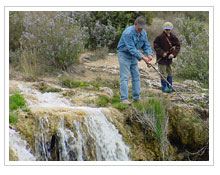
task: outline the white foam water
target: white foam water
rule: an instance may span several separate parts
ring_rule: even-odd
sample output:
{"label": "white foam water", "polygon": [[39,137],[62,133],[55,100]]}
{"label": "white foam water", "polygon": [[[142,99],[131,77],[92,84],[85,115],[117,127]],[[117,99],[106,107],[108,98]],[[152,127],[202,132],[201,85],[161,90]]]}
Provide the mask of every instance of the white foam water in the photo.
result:
{"label": "white foam water", "polygon": [[[81,122],[74,120],[75,129],[73,130],[64,127],[64,119],[62,119],[58,130],[56,134],[58,139],[56,143],[58,148],[56,152],[59,160],[67,161],[68,160],[75,160],[79,161],[88,160],[95,160],[99,161],[108,160],[130,160],[128,155],[129,153],[129,148],[123,141],[122,136],[114,125],[108,121],[104,114],[101,112],[102,108],[80,107],[75,106],[69,101],[61,95],[57,93],[42,93],[39,91],[19,85],[18,86],[26,96],[30,95],[36,99],[37,99],[37,103],[33,103],[31,100],[27,99],[28,105],[29,108],[42,107],[47,108],[62,107],[79,110],[79,109],[84,111],[86,115]],[[42,133],[37,135],[39,136],[35,141],[35,147],[36,151],[39,155],[37,157],[43,160],[50,160],[51,158],[50,151],[48,151],[49,147],[47,148],[46,138],[45,138],[48,132],[44,126],[39,123],[40,129],[38,130]],[[49,121],[43,121],[46,122],[49,126]]]}
{"label": "white foam water", "polygon": [[14,130],[10,128],[9,129],[9,145],[15,154],[15,155],[18,159],[20,161],[32,161],[36,160],[35,156],[32,154],[31,153],[29,149],[27,149],[27,142],[21,138],[19,132],[17,132]]}

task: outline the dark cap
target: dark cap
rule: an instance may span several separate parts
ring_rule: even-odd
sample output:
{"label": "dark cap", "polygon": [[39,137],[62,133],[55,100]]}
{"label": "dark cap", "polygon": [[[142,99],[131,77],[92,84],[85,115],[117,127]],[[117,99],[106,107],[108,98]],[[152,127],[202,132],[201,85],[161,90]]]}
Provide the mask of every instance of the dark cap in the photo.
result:
{"label": "dark cap", "polygon": [[145,24],[146,26],[146,21],[144,17],[142,16],[140,16],[136,18],[135,23],[136,24],[138,28],[145,28],[146,27]]}

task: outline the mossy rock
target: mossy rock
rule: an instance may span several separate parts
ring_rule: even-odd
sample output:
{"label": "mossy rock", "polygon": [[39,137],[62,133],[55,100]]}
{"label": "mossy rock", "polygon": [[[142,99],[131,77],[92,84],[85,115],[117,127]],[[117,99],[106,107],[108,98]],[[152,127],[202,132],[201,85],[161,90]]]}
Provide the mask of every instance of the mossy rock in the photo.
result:
{"label": "mossy rock", "polygon": [[187,107],[188,106],[173,106],[168,111],[170,120],[169,127],[169,136],[170,138],[178,140],[178,142],[181,142],[181,144],[189,146],[192,148],[199,148],[206,145],[206,144],[209,140],[209,133],[205,123],[198,115]]}
{"label": "mossy rock", "polygon": [[[102,110],[102,111],[105,115],[109,121],[113,123],[119,131],[119,132],[123,137],[124,142],[128,145],[129,145],[130,149],[129,156],[135,161],[154,161],[163,160],[163,156],[161,152],[161,148],[159,143],[158,142],[155,138],[153,134],[149,129],[145,128],[135,119],[134,115],[136,115],[132,109],[128,109],[125,114],[120,113],[117,109],[111,108],[108,109],[110,110]],[[167,160],[176,160],[176,151],[172,146],[172,145],[168,143],[168,146],[166,150],[164,150],[166,155],[165,156]]]}
{"label": "mossy rock", "polygon": [[11,147],[9,145],[9,161],[17,161],[20,159],[18,157]]}

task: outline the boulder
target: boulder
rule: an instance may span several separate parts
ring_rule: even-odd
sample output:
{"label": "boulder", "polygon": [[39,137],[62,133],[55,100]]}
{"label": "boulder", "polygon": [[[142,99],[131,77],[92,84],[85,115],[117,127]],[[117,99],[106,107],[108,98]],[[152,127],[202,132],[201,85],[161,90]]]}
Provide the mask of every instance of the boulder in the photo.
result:
{"label": "boulder", "polygon": [[199,114],[198,114],[191,108],[184,105],[173,105],[168,111],[170,120],[169,127],[169,138],[172,138],[173,142],[175,140],[176,144],[178,141],[184,148],[184,144],[187,147],[193,149],[191,150],[199,149],[207,144],[209,140],[209,132],[207,126],[207,122],[202,120],[202,119]]}

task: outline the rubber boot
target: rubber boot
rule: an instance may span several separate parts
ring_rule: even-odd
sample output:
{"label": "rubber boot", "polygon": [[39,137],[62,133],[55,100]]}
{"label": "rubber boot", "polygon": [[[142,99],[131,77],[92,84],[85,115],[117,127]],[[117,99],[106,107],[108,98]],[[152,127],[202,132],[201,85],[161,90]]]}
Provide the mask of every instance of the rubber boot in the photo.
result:
{"label": "rubber boot", "polygon": [[[172,87],[172,76],[169,76],[168,75],[167,80],[170,84]],[[173,88],[171,87],[167,84],[168,87],[170,92],[174,92]]]}
{"label": "rubber boot", "polygon": [[166,81],[165,81],[161,79],[162,92],[164,92],[169,93],[170,91],[170,90],[167,85]]}

